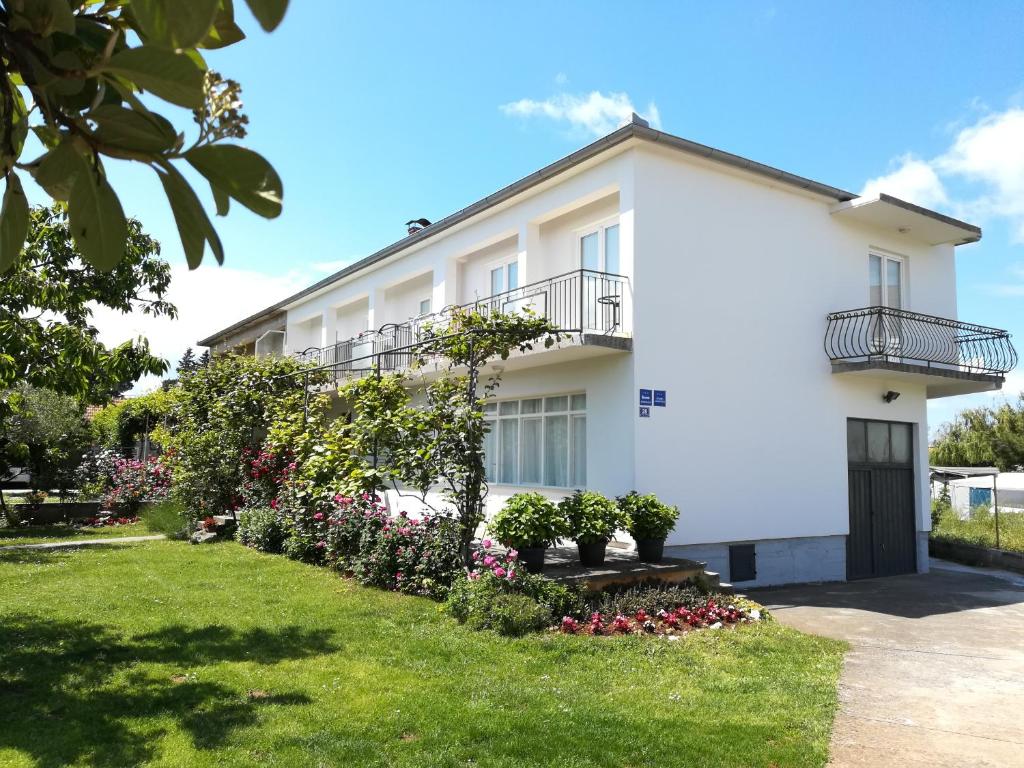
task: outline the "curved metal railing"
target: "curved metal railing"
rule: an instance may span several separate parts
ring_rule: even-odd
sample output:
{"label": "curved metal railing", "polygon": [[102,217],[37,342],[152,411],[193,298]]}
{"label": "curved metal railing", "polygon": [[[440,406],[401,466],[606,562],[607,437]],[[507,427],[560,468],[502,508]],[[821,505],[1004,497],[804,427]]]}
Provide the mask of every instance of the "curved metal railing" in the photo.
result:
{"label": "curved metal railing", "polygon": [[[579,269],[478,300],[462,306],[485,315],[493,313],[511,313],[528,309],[549,319],[558,330],[564,332],[589,332],[610,335],[623,333],[628,309],[627,277],[590,270]],[[331,367],[336,377],[377,368],[383,371],[397,370],[412,365],[414,348],[421,339],[424,326],[428,324],[436,328],[445,326],[453,307],[447,307],[438,312],[421,316],[402,323],[389,323],[378,329],[366,331],[355,337],[324,347],[310,347],[295,356],[301,360],[314,363],[318,367]]]}
{"label": "curved metal railing", "polygon": [[831,361],[859,362],[879,361],[923,365],[930,368],[1002,376],[1016,366],[1017,356],[1007,331],[904,310],[875,306],[829,314],[824,344],[825,350]]}

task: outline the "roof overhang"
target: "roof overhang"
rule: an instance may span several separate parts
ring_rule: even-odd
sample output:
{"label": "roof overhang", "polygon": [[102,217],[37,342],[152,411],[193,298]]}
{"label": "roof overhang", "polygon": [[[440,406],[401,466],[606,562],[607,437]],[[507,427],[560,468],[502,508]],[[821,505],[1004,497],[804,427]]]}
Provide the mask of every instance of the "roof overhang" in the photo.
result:
{"label": "roof overhang", "polygon": [[976,226],[882,193],[875,197],[860,197],[833,205],[831,209],[832,215],[838,218],[892,231],[934,246],[942,244],[962,245],[980,240],[982,235],[981,229]]}

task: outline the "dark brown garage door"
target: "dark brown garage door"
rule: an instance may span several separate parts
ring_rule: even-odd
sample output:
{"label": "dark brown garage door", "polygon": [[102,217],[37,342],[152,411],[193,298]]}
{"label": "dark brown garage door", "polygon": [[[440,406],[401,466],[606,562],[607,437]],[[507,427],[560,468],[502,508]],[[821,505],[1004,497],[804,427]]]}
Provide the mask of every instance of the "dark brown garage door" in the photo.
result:
{"label": "dark brown garage door", "polygon": [[916,541],[913,444],[912,426],[906,423],[848,419],[849,513],[850,531],[847,541],[847,579],[856,579],[916,572]]}

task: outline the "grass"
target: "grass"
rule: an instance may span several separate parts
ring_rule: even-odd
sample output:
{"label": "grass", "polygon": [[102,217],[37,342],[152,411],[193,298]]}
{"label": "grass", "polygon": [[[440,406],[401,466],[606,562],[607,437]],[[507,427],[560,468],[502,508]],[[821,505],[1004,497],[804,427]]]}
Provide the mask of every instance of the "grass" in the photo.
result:
{"label": "grass", "polygon": [[[995,547],[995,515],[985,507],[976,507],[970,511],[968,519],[962,519],[950,508],[942,509],[931,533],[932,538],[951,540],[987,547]],[[1024,513],[1001,511],[999,517],[1000,549],[1024,553]]]}
{"label": "grass", "polygon": [[769,623],[695,634],[677,642],[637,637],[600,638],[545,635],[513,640],[461,628],[428,600],[363,588],[328,571],[246,549],[234,543],[199,546],[165,540],[129,546],[102,545],[77,552],[25,550],[0,554],[0,766],[50,768],[61,766],[359,766],[364,767],[532,766],[817,766],[824,765],[844,645]]}
{"label": "grass", "polygon": [[16,526],[0,528],[0,547],[15,545],[45,543],[53,543],[91,539],[119,538],[129,536],[149,535],[154,533],[143,519],[134,524],[115,526],[91,527],[78,527],[66,524]]}

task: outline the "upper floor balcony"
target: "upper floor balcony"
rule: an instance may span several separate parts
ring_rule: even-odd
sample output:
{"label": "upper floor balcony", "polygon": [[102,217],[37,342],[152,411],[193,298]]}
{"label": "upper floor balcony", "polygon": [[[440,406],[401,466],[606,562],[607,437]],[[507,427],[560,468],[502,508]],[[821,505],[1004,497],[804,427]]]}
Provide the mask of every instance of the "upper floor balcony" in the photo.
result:
{"label": "upper floor balcony", "polygon": [[880,305],[828,314],[824,345],[834,372],[867,375],[883,375],[888,379],[903,379],[925,383],[929,398],[1001,389],[1006,374],[1016,366],[1017,356],[1007,331]]}
{"label": "upper floor balcony", "polygon": [[[569,348],[602,351],[631,349],[631,299],[628,279],[620,275],[585,269],[579,269],[486,297],[461,306],[485,315],[496,313],[507,314],[529,310],[548,319],[556,330],[566,335],[566,340],[556,346],[556,350]],[[295,354],[298,358],[329,370],[337,380],[371,371],[376,368],[388,372],[406,369],[421,357],[419,349],[425,327],[443,328],[452,308],[447,308],[439,312],[425,314],[400,323],[391,323],[324,347],[310,347]],[[538,349],[532,356],[551,351]]]}

